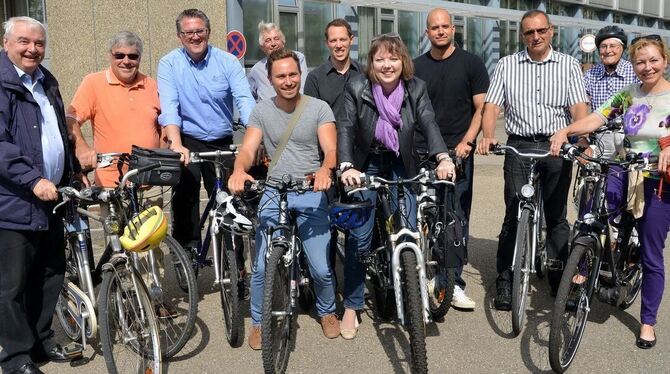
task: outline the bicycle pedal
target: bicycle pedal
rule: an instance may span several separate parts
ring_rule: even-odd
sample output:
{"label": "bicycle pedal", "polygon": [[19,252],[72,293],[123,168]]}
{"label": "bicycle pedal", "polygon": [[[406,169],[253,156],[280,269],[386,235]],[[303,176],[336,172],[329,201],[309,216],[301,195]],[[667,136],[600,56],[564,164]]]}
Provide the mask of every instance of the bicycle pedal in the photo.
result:
{"label": "bicycle pedal", "polygon": [[564,265],[562,261],[553,259],[547,259],[545,263],[548,270],[555,271],[561,271],[564,269]]}

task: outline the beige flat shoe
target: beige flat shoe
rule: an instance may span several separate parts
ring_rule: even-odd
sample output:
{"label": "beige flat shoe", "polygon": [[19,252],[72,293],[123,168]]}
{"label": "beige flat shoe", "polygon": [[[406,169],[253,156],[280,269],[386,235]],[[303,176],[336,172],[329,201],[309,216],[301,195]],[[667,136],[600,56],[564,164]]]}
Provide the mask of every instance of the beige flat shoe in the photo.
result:
{"label": "beige flat shoe", "polygon": [[348,329],[340,328],[340,334],[344,340],[350,340],[354,339],[357,333],[359,326],[358,316],[356,316],[355,323],[355,327],[352,329]]}

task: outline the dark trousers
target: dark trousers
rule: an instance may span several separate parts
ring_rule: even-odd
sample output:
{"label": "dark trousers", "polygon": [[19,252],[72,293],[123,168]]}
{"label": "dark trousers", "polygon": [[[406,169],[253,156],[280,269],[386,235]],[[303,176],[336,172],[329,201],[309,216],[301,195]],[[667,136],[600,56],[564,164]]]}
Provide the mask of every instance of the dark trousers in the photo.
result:
{"label": "dark trousers", "polygon": [[63,284],[65,268],[64,231],[61,218],[52,216],[49,222],[49,231],[17,231],[0,229],[0,347],[0,365],[4,371],[11,371],[30,361],[30,352],[40,349],[50,350],[55,344],[51,327],[54,310]]}
{"label": "dark trousers", "polygon": [[[566,261],[568,253],[568,240],[570,228],[566,219],[567,207],[567,197],[570,189],[572,164],[560,158],[550,157],[538,160],[536,167],[543,188],[544,211],[547,228],[546,246],[549,258]],[[505,155],[504,168],[504,197],[506,208],[505,216],[500,235],[497,256],[497,270],[499,274],[510,268],[513,260],[519,202],[518,195],[522,186],[527,183],[529,168],[529,163],[527,159],[521,159],[509,152]],[[507,144],[523,151],[540,150],[546,151],[549,147],[549,141],[537,142],[521,140],[509,140]],[[550,272],[548,278],[550,283],[557,285],[560,280],[560,272]]]}
{"label": "dark trousers", "polygon": [[[186,167],[182,166],[180,183],[175,188],[172,200],[173,222],[173,237],[184,247],[197,247],[201,237],[201,231],[199,226],[200,214],[199,208],[200,202],[200,183],[202,178],[208,196],[212,194],[216,178],[214,165],[208,161],[201,163],[191,163]],[[202,152],[218,150],[228,150],[228,146],[232,144],[233,136],[210,142],[201,141],[182,135],[182,144],[192,152]]]}
{"label": "dark trousers", "polygon": [[[462,168],[461,173],[457,181],[454,189],[456,206],[454,208],[462,217],[466,219],[466,223],[463,228],[466,241],[466,254],[467,252],[467,244],[469,240],[469,223],[473,194],[473,183],[474,161],[474,157],[472,154],[462,161]],[[465,289],[466,284],[462,276],[463,266],[455,267],[454,269],[456,285],[458,285],[461,289]],[[444,196],[444,194],[440,194],[439,196]]]}

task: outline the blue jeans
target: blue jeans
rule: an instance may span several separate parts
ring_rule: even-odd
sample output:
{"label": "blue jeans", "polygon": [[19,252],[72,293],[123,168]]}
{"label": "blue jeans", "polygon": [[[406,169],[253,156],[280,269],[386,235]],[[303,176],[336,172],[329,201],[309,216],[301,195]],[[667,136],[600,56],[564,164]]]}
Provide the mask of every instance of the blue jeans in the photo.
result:
{"label": "blue jeans", "polygon": [[[296,222],[298,230],[298,235],[302,241],[304,253],[306,256],[316,295],[316,309],[319,316],[335,313],[335,292],[333,284],[333,278],[329,262],[330,227],[328,205],[326,194],[321,192],[307,192],[302,194],[294,193],[288,193],[288,206],[290,210],[296,212]],[[250,294],[251,302],[250,308],[251,312],[252,325],[261,325],[264,288],[267,243],[266,242],[266,228],[277,225],[279,216],[279,195],[275,189],[267,186],[259,204],[259,218],[260,224],[256,232],[256,254],[254,270],[251,280]]]}
{"label": "blue jeans", "polygon": [[[375,218],[374,210],[364,225],[349,232],[345,248],[344,279],[344,306],[349,309],[360,310],[364,308],[365,268],[358,260],[358,253],[369,251],[371,242]],[[368,175],[380,176],[387,179],[406,178],[407,176],[401,159],[391,154],[370,154],[367,167],[363,171]],[[408,214],[407,218],[410,228],[416,230],[416,197],[409,189],[405,189],[405,200]],[[368,200],[375,204],[377,196],[377,191],[362,191],[354,197],[363,200]],[[395,188],[393,189],[390,204],[393,210],[397,210],[397,200]]]}

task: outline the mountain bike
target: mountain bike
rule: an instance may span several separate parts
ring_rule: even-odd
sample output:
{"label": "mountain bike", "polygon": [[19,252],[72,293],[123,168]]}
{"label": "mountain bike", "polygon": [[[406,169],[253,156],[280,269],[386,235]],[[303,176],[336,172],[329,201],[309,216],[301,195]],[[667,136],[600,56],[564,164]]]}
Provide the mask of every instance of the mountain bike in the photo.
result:
{"label": "mountain bike", "polygon": [[[575,226],[576,233],[572,241],[571,249],[558,290],[553,310],[549,341],[549,356],[552,370],[561,373],[568,369],[574,359],[581,342],[592,305],[592,298],[594,294],[603,302],[625,309],[632,305],[640,291],[642,279],[642,270],[640,261],[639,244],[634,218],[628,212],[621,212],[619,222],[615,221],[614,216],[619,216],[619,212],[609,212],[606,203],[606,191],[608,175],[612,172],[611,166],[633,169],[639,168],[648,169],[654,160],[635,155],[630,156],[627,160],[621,161],[586,156],[574,146],[564,146],[566,157],[573,159],[578,157],[589,162],[583,168],[585,175],[580,193],[580,204],[578,217]],[[612,225],[619,229],[615,240],[612,236]]]}
{"label": "mountain bike", "polygon": [[[59,188],[63,201],[54,208],[54,212],[65,205],[66,257],[66,271],[64,284],[56,308],[56,315],[67,336],[74,340],[80,340],[85,349],[88,340],[96,336],[98,332],[107,369],[111,373],[162,373],[162,357],[158,323],[148,289],[141,276],[130,260],[120,241],[123,228],[120,223],[121,219],[115,207],[110,207],[110,213],[105,219],[83,208],[87,205],[108,201],[115,196],[122,193],[121,189],[105,190],[98,188],[86,188],[80,191],[72,187]],[[92,268],[94,264],[88,222],[88,217],[103,223],[109,256],[100,259],[96,269],[101,278],[100,293],[96,298]],[[141,171],[159,166],[151,165],[142,170],[134,169],[125,174],[122,183],[129,177]]]}

